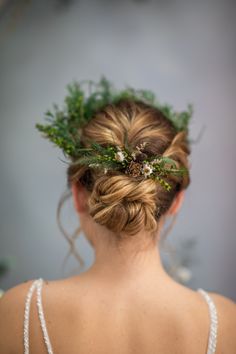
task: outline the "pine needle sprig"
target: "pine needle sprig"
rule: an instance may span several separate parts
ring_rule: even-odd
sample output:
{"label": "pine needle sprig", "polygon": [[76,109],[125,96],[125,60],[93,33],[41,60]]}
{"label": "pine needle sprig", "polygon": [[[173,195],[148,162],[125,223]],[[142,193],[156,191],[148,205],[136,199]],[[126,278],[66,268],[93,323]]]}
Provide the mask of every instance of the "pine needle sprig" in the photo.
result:
{"label": "pine needle sprig", "polygon": [[[170,158],[161,156],[157,157],[140,158],[140,154],[144,148],[144,143],[134,149],[131,154],[125,147],[121,148],[117,146],[103,146],[97,143],[92,143],[91,147],[79,149],[83,156],[77,159],[74,164],[82,166],[83,165],[93,169],[100,169],[105,174],[109,171],[118,170],[133,177],[143,176],[145,178],[151,178],[158,181],[166,190],[171,190],[171,185],[163,179],[168,176],[170,174],[180,176],[189,171],[185,168],[177,168],[175,161]],[[145,154],[141,155],[145,157]]]}
{"label": "pine needle sprig", "polygon": [[[64,103],[64,107],[60,109],[57,105],[53,105],[53,110],[50,110],[45,113],[45,120],[49,123],[44,125],[37,123],[36,128],[43,133],[45,137],[52,141],[56,145],[63,149],[65,154],[74,157],[78,157],[79,155],[81,128],[92,118],[96,111],[104,107],[109,104],[115,103],[124,98],[143,101],[156,107],[173,123],[177,131],[188,129],[189,122],[193,112],[193,106],[189,104],[187,110],[182,112],[175,112],[172,106],[165,104],[163,105],[158,102],[153,92],[149,90],[135,89],[127,85],[124,90],[116,91],[112,83],[103,76],[97,84],[91,80],[84,80],[80,82],[75,81],[67,86],[68,93],[65,98]],[[89,90],[87,94],[85,89],[83,89],[83,85],[87,85]]]}
{"label": "pine needle sprig", "polygon": [[[174,161],[166,157],[159,158],[158,163],[154,163],[156,158],[146,157],[142,162],[138,161],[140,151],[140,147],[131,153],[131,149],[128,143],[127,133],[124,139],[124,146],[122,150],[118,147],[110,146],[103,147],[95,142],[91,142],[90,147],[86,149],[81,142],[81,133],[83,126],[87,124],[93,117],[97,111],[109,104],[114,104],[123,99],[131,99],[135,101],[142,101],[157,108],[171,121],[177,131],[188,130],[189,123],[193,112],[193,106],[189,104],[186,111],[180,112],[176,112],[173,107],[167,104],[160,104],[157,100],[154,93],[151,90],[135,89],[127,85],[125,89],[119,91],[115,89],[112,83],[103,76],[97,83],[91,80],[75,81],[67,86],[67,94],[64,101],[64,106],[60,109],[55,103],[52,110],[48,110],[45,114],[45,119],[48,124],[42,124],[36,123],[36,128],[48,139],[63,150],[64,155],[72,158],[73,163],[87,165],[92,168],[103,168],[105,172],[111,169],[120,170],[133,176],[137,176],[142,174],[146,177],[154,178],[160,182],[167,190],[170,186],[161,176],[166,176],[170,173],[177,175],[187,172],[184,168],[178,169]],[[83,85],[87,85],[88,92],[84,89]]]}

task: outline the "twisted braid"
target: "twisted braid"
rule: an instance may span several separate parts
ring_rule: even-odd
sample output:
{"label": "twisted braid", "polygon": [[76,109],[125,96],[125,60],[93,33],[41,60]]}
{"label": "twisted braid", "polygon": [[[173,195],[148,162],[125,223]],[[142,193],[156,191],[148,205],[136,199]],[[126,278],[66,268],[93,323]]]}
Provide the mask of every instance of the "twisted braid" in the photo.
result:
{"label": "twisted braid", "polygon": [[[172,186],[171,191],[166,191],[157,183],[151,179],[137,178],[125,175],[117,171],[110,175],[102,175],[97,171],[87,169],[82,166],[70,166],[67,171],[68,184],[79,180],[90,192],[90,196],[88,200],[89,212],[96,222],[117,233],[123,232],[132,236],[142,229],[153,231],[157,228],[159,218],[169,209],[178,191],[187,187],[191,181],[188,173],[182,176],[168,175],[168,181]],[[177,132],[173,124],[158,109],[141,102],[124,99],[117,103],[109,105],[97,112],[93,118],[83,129],[82,143],[87,146],[88,138],[102,144],[113,144],[117,146],[123,146],[126,140],[130,147],[134,147],[144,142],[148,143],[144,151],[148,156],[160,155],[172,158],[178,167],[189,167],[187,158],[190,150],[186,131]]]}
{"label": "twisted braid", "polygon": [[154,231],[156,227],[155,211],[157,207],[156,202],[156,183],[152,180],[140,180],[142,181],[131,180],[130,177],[118,175],[113,177],[104,176],[100,178],[96,182],[89,201],[90,213],[94,220],[99,223],[118,233],[124,230],[131,235],[135,234],[143,227],[150,231]]}

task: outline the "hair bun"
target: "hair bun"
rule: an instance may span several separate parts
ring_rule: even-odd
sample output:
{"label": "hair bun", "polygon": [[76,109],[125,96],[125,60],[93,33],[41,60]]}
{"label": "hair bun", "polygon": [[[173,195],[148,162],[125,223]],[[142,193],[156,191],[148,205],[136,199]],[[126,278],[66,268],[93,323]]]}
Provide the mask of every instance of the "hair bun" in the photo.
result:
{"label": "hair bun", "polygon": [[89,199],[89,204],[90,214],[94,219],[98,223],[117,233],[124,232],[131,235],[137,233],[143,228],[150,231],[154,231],[157,226],[157,222],[155,218],[155,212],[157,208],[156,199],[157,184],[152,180],[148,179],[144,180],[134,180],[127,176],[123,175],[110,176],[106,175],[99,178],[96,182],[93,190]]}
{"label": "hair bun", "polygon": [[[78,181],[89,191],[88,202],[90,214],[96,222],[115,232],[118,237],[122,238],[126,234],[132,235],[144,230],[154,233],[158,227],[160,217],[168,211],[177,193],[187,188],[190,182],[190,176],[188,172],[182,176],[174,174],[161,175],[166,183],[171,184],[171,190],[167,191],[157,181],[139,175],[133,166],[129,174],[114,170],[104,175],[102,169],[96,169],[75,163],[70,165],[68,169],[68,184]],[[82,131],[84,148],[90,148],[90,141],[94,141],[104,147],[113,146],[122,147],[126,144],[133,151],[145,143],[148,145],[141,151],[147,155],[147,160],[153,156],[162,156],[173,160],[178,168],[185,168],[189,169],[188,156],[190,152],[190,147],[187,130],[177,132],[171,121],[158,109],[141,102],[123,99],[115,104],[109,105],[98,111]],[[123,236],[119,236],[122,231]]]}

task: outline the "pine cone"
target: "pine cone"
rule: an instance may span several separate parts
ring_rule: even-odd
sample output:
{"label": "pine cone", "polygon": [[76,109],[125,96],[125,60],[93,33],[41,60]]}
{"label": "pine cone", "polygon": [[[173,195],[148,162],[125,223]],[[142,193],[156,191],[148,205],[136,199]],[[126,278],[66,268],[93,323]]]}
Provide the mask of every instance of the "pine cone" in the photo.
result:
{"label": "pine cone", "polygon": [[142,165],[141,164],[137,162],[131,161],[127,169],[127,173],[134,177],[136,177],[140,175],[141,175],[142,167]]}

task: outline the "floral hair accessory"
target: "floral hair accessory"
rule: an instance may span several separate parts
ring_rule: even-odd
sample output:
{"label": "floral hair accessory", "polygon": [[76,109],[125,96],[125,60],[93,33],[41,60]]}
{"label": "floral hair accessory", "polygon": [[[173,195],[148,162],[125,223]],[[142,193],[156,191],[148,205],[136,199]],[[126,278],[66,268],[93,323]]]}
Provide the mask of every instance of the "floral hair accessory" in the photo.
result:
{"label": "floral hair accessory", "polygon": [[[124,89],[119,91],[115,90],[112,84],[103,75],[98,83],[88,80],[84,80],[80,82],[74,82],[67,86],[68,90],[68,94],[65,98],[65,105],[61,110],[54,104],[54,110],[45,112],[45,120],[49,123],[44,125],[38,123],[34,126],[47,138],[63,150],[64,155],[72,158],[75,163],[84,164],[92,168],[104,167],[104,173],[111,169],[120,170],[133,177],[143,176],[145,178],[152,178],[158,180],[168,191],[172,187],[161,177],[166,177],[169,173],[174,174],[178,174],[187,173],[186,169],[177,169],[174,161],[169,158],[160,156],[148,157],[145,153],[145,142],[132,151],[126,146],[122,149],[117,146],[112,146],[104,147],[95,142],[91,142],[91,148],[85,148],[81,142],[81,130],[83,126],[87,124],[97,111],[109,104],[114,104],[118,102],[122,99],[131,99],[135,101],[141,101],[159,109],[172,123],[177,132],[184,130],[188,130],[188,125],[194,109],[190,103],[187,110],[182,112],[175,112],[171,106],[166,104],[162,105],[156,100],[154,93],[149,90],[136,90],[129,86]],[[88,93],[82,88],[83,84],[88,84]]]}
{"label": "floral hair accessory", "polygon": [[189,171],[185,168],[177,168],[175,162],[169,158],[161,156],[148,157],[145,153],[146,142],[135,147],[131,154],[127,147],[122,148],[119,146],[110,146],[104,147],[96,143],[91,143],[91,147],[79,149],[83,156],[76,161],[75,164],[82,165],[86,165],[90,168],[98,169],[102,169],[104,174],[115,170],[123,172],[125,174],[135,177],[143,176],[145,178],[151,178],[159,182],[167,191],[171,190],[171,185],[162,178],[168,176],[168,174],[181,175]]}

